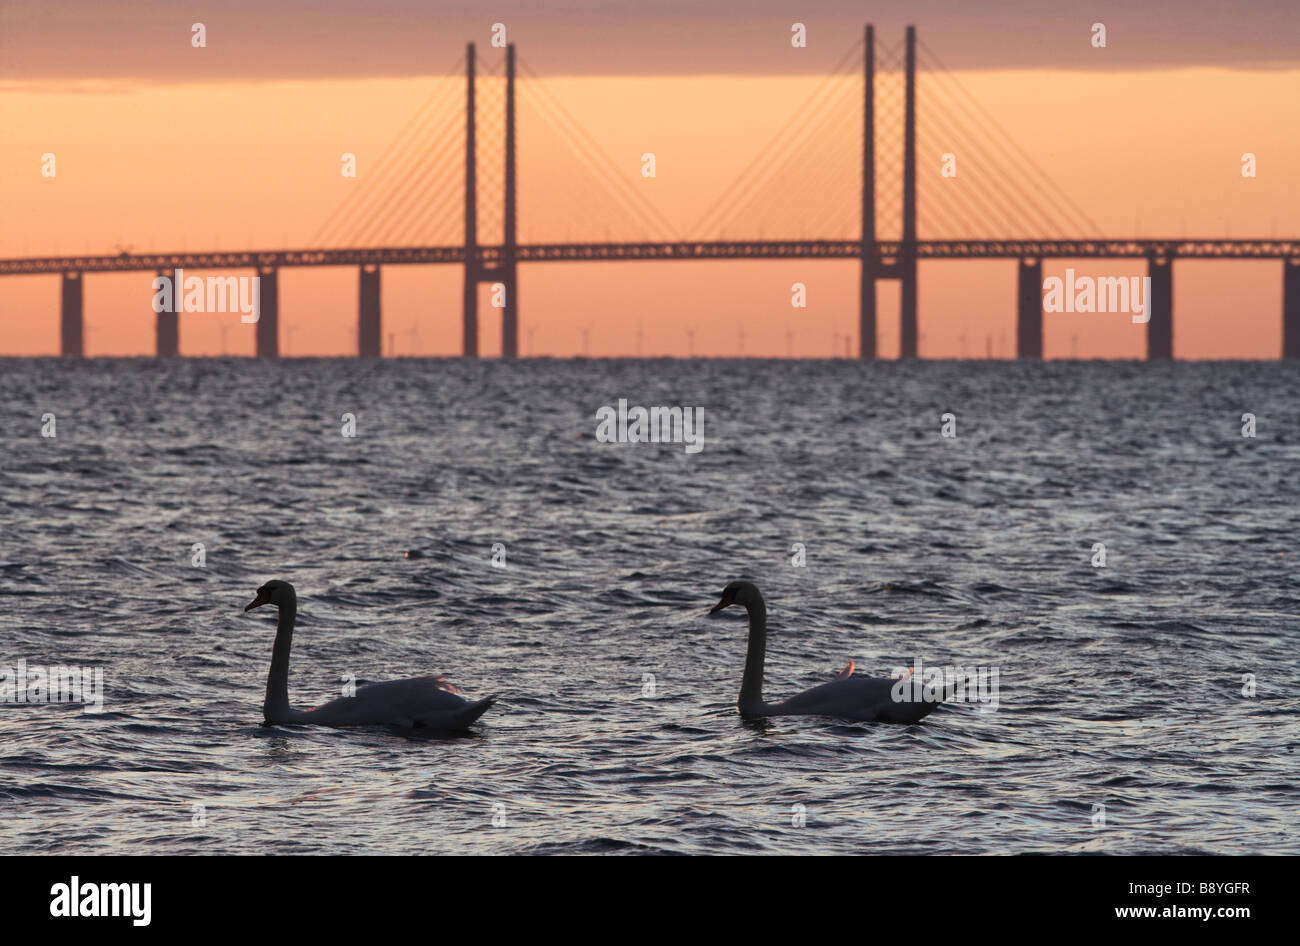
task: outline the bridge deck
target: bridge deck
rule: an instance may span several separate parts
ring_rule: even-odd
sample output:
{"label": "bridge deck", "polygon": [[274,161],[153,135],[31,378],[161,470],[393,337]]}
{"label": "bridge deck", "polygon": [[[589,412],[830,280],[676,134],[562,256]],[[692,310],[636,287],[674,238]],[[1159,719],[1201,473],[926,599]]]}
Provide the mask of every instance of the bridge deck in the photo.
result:
{"label": "bridge deck", "polygon": [[[41,257],[0,259],[0,275],[84,272],[155,271],[177,268],[211,270],[280,267],[427,264],[464,264],[464,246],[226,251]],[[1300,259],[1300,240],[1188,239],[1076,240],[1030,239],[1026,240],[945,240],[916,242],[916,254],[919,259],[1044,259],[1103,258]],[[862,255],[859,241],[786,241],[521,244],[515,250],[519,262],[681,259],[857,259]],[[902,254],[900,241],[877,241],[877,262],[888,267]],[[502,246],[479,246],[478,265],[489,270],[501,260]]]}

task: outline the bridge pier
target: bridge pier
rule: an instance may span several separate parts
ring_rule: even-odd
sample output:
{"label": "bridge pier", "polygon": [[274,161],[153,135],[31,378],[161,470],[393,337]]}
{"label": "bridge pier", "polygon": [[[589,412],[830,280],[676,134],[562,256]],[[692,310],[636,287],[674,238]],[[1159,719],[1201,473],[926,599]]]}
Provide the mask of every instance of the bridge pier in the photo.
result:
{"label": "bridge pier", "polygon": [[1300,359],[1300,258],[1293,258],[1289,260],[1283,260],[1283,347],[1282,358],[1287,359]]}
{"label": "bridge pier", "polygon": [[[156,357],[177,357],[179,353],[179,328],[178,313],[174,309],[180,305],[180,287],[174,287],[173,296],[173,310],[156,312]],[[162,269],[157,272],[158,276],[174,279],[176,271],[169,269]]]}
{"label": "bridge pier", "polygon": [[1147,326],[1147,361],[1171,360],[1173,356],[1173,304],[1172,257],[1161,258],[1153,256],[1148,258],[1148,274],[1150,278],[1150,293],[1147,303],[1149,319]]}
{"label": "bridge pier", "polygon": [[367,264],[360,267],[358,342],[358,357],[380,357],[382,353],[381,348],[382,328],[380,295],[381,281],[379,264]]}
{"label": "bridge pier", "polygon": [[273,266],[260,266],[257,271],[260,281],[260,313],[256,328],[256,355],[260,358],[279,358],[278,299],[278,269]]}
{"label": "bridge pier", "polygon": [[1017,347],[1017,359],[1041,359],[1043,354],[1042,279],[1042,259],[1027,260],[1022,258],[1018,263]]}
{"label": "bridge pier", "polygon": [[71,357],[81,357],[84,353],[83,284],[83,275],[76,272],[64,272],[61,278],[61,355]]}

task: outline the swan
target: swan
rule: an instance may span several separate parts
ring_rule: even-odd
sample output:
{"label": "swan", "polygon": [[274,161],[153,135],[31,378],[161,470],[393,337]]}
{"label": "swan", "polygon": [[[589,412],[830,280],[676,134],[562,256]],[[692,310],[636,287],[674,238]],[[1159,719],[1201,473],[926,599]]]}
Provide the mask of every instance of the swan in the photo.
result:
{"label": "swan", "polygon": [[[855,721],[914,723],[933,711],[941,701],[895,698],[894,692],[900,681],[894,678],[854,677],[852,660],[832,681],[802,692],[781,703],[771,704],[765,702],[762,695],[766,642],[766,605],[757,585],[747,581],[733,581],[724,588],[721,599],[708,613],[713,614],[733,605],[740,605],[747,611],[749,628],[747,653],[738,704],[740,714],[749,717],[766,717],[784,715],[811,715],[836,717]],[[909,696],[912,688],[908,684],[899,691]]]}
{"label": "swan", "polygon": [[440,676],[428,676],[366,685],[357,689],[355,695],[342,697],[310,710],[290,709],[288,694],[288,667],[296,614],[296,591],[291,583],[273,579],[258,588],[255,599],[244,608],[245,613],[270,603],[278,609],[277,628],[263,709],[265,724],[313,724],[336,727],[378,725],[412,728],[417,726],[443,730],[465,730],[495,702],[495,695],[470,703],[458,695],[459,690]]}

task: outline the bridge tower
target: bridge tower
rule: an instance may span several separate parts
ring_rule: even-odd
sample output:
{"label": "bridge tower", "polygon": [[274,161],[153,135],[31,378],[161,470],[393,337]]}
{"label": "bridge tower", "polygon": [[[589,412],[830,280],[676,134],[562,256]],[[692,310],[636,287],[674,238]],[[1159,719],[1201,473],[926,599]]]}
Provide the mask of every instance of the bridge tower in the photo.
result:
{"label": "bridge tower", "polygon": [[467,47],[467,103],[465,167],[465,200],[464,221],[465,255],[463,293],[463,357],[478,357],[478,287],[481,282],[500,283],[504,290],[502,321],[502,358],[515,358],[518,351],[518,324],[515,121],[515,44],[507,44],[506,51],[504,194],[504,230],[501,256],[495,263],[485,263],[480,256],[477,234],[475,83],[475,46],[471,42]]}
{"label": "bridge tower", "polygon": [[477,234],[475,114],[475,44],[468,43],[466,57],[466,111],[464,233],[465,249],[463,292],[463,330],[462,353],[463,357],[478,357],[478,318],[477,289],[479,278]]}
{"label": "bridge tower", "polygon": [[518,314],[517,261],[515,149],[515,67],[514,44],[508,44],[506,63],[504,189],[504,224],[503,249],[500,267],[500,278],[505,290],[504,306],[502,316],[502,358],[516,358],[518,353]]}
{"label": "bridge tower", "polygon": [[915,153],[916,149],[915,92],[916,31],[914,26],[908,26],[906,32],[905,120],[904,128],[902,238],[898,263],[901,281],[900,344],[900,358],[907,359],[918,357],[917,292],[917,205]]}
{"label": "bridge tower", "polygon": [[877,354],[877,319],[876,296],[877,259],[875,216],[874,107],[874,26],[865,25],[864,73],[863,144],[861,198],[859,355],[861,359],[874,359]]}
{"label": "bridge tower", "polygon": [[879,259],[875,214],[874,57],[874,27],[868,24],[865,31],[861,225],[860,248],[861,259],[859,305],[859,357],[866,360],[876,358],[876,281],[894,277],[901,281],[900,328],[901,334],[900,357],[905,359],[918,357],[917,292],[917,223],[915,91],[916,36],[915,26],[907,26],[906,39],[902,223],[899,257],[882,265]]}

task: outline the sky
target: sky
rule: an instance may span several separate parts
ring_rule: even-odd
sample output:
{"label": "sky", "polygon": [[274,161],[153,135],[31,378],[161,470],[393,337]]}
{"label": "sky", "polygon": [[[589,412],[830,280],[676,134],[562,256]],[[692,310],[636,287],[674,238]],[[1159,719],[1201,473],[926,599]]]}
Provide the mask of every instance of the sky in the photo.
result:
{"label": "sky", "polygon": [[[233,2],[209,13],[167,3],[0,2],[0,257],[149,250],[308,247],[334,209],[382,169],[384,152],[475,41],[485,76],[501,59],[490,43],[494,23],[502,23],[524,62],[609,158],[619,180],[683,236],[717,196],[810,100],[862,30],[862,6],[849,3],[498,3],[487,13],[478,4]],[[951,74],[919,76],[921,237],[952,236],[935,221],[950,207],[999,209],[995,175],[1022,191],[1034,173],[1014,160],[993,168],[953,132],[982,126],[966,100],[949,95],[955,79],[1106,236],[1300,237],[1300,132],[1293,119],[1300,94],[1300,5],[1279,3],[1064,4],[918,2],[873,4],[881,58],[893,55],[908,21]],[[841,356],[856,349],[856,262],[689,262],[527,264],[520,269],[522,354]],[[1280,346],[1281,263],[1182,261],[1175,266],[1175,353],[1181,357],[1275,357]],[[1014,345],[1015,263],[934,261],[920,265],[921,354],[933,357],[1011,356]],[[638,238],[576,172],[582,157],[550,133],[520,82],[520,239]],[[851,237],[858,191],[854,89],[831,83],[844,119],[824,135],[825,157],[770,185],[738,225],[770,235]],[[384,349],[399,354],[457,354],[460,340],[459,267],[386,267],[383,273]],[[355,351],[356,269],[334,268],[281,273],[281,345],[292,356]],[[150,273],[89,275],[85,289],[88,354],[148,355],[153,349]],[[54,354],[58,345],[58,278],[0,278],[0,354]],[[1144,334],[1125,314],[1050,315],[1044,321],[1048,357],[1141,357]],[[234,315],[185,314],[180,324],[183,354],[252,353],[252,331]],[[1043,274],[1137,275],[1144,267],[1123,261],[1049,261]],[[881,353],[897,351],[897,286],[881,287]],[[483,287],[481,351],[499,351],[499,322]],[[486,120],[479,157],[485,177],[500,154],[499,126]],[[987,237],[1046,235],[1014,231],[973,210]],[[877,149],[897,151],[897,117],[886,116]],[[882,167],[880,202],[897,201],[896,186]],[[357,155],[358,178],[339,175],[343,152]],[[941,177],[942,153],[956,154],[958,177]],[[484,197],[485,231],[499,233],[491,197]],[[807,286],[807,308],[790,306],[794,283]],[[1242,177],[1242,154],[1256,154],[1257,177]],[[806,24],[807,47],[790,45],[795,22]],[[207,47],[190,45],[195,22],[205,25]],[[57,156],[56,177],[41,176],[45,154]],[[642,176],[645,153],[656,154],[656,177]],[[1098,22],[1106,25],[1106,48],[1090,43]],[[483,78],[482,95],[497,103],[495,80]]]}

